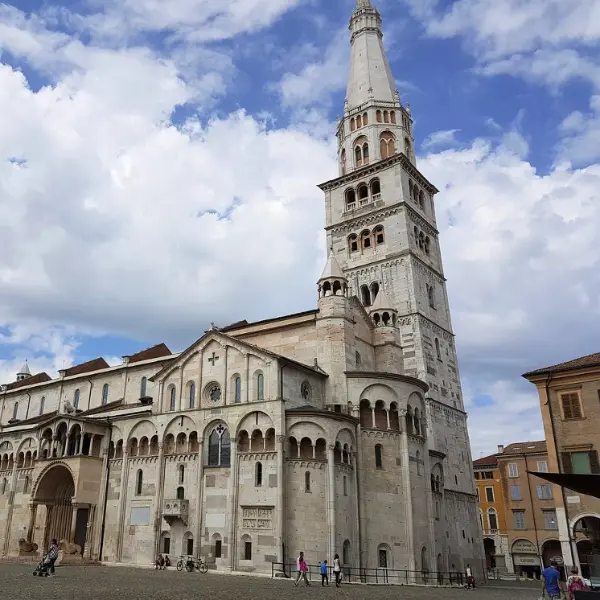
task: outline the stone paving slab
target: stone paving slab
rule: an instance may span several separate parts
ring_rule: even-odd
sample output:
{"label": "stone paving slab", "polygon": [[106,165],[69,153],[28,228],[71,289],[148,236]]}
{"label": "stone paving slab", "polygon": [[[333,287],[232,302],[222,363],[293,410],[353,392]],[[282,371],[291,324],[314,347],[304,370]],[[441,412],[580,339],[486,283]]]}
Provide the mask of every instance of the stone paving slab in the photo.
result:
{"label": "stone paving slab", "polygon": [[473,591],[459,589],[389,586],[344,585],[339,589],[332,585],[323,589],[319,582],[314,582],[310,587],[294,586],[290,580],[268,579],[249,576],[240,576],[178,572],[174,570],[160,571],[119,567],[91,566],[73,566],[57,567],[56,577],[42,578],[32,576],[33,566],[16,564],[0,563],[0,598],[10,600],[198,600],[207,598],[229,600],[305,600],[309,599],[326,600],[337,598],[345,600],[453,600],[461,598],[472,600],[537,600],[540,591],[528,589],[498,589],[494,587],[478,588]]}

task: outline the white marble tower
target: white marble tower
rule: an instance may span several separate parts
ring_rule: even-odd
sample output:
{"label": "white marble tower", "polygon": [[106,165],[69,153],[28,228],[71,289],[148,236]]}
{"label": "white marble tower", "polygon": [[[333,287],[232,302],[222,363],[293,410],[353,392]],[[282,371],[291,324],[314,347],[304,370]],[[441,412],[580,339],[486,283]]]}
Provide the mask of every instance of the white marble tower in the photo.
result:
{"label": "white marble tower", "polygon": [[403,350],[404,372],[426,381],[430,385],[429,397],[460,410],[464,409],[435,215],[434,196],[438,190],[419,172],[416,162],[410,105],[402,105],[384,49],[381,16],[368,0],[358,0],[350,20],[351,44],[351,63],[343,116],[338,123],[337,135],[338,143],[339,177],[322,185],[326,195],[326,216],[327,242],[348,280],[351,295],[358,296],[365,307],[370,307],[382,289],[397,312]]}

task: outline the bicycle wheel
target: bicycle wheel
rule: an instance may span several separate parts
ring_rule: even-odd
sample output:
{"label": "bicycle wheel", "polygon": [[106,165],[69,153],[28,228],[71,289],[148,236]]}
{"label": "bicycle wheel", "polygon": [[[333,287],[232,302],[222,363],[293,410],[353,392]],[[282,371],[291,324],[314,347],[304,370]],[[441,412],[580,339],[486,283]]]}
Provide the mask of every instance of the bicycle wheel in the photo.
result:
{"label": "bicycle wheel", "polygon": [[177,571],[182,571],[184,566],[184,564],[182,560],[178,560],[177,565],[176,564]]}
{"label": "bicycle wheel", "polygon": [[200,573],[204,574],[207,573],[208,569],[207,564],[201,561],[198,568],[199,568]]}

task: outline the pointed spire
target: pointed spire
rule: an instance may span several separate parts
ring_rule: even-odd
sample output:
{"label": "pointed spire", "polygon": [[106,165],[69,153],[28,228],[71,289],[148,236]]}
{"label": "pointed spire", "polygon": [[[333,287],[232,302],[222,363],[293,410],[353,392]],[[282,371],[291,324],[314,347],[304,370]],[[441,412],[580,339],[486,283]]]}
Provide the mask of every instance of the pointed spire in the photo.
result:
{"label": "pointed spire", "polygon": [[350,19],[351,43],[351,55],[350,72],[346,97],[348,101],[348,109],[351,110],[371,100],[391,103],[396,101],[396,85],[385,52],[383,45],[380,14],[372,5],[370,0],[357,0],[357,6]]}
{"label": "pointed spire", "polygon": [[332,250],[331,250],[325,267],[321,276],[319,280],[330,279],[346,279],[340,266],[334,255]]}
{"label": "pointed spire", "polygon": [[31,377],[31,372],[29,368],[27,360],[25,362],[19,370],[17,374],[17,381],[21,381],[30,377]]}
{"label": "pointed spire", "polygon": [[383,289],[380,289],[371,307],[369,308],[369,312],[379,311],[384,310],[390,310],[394,311],[393,304],[388,298]]}

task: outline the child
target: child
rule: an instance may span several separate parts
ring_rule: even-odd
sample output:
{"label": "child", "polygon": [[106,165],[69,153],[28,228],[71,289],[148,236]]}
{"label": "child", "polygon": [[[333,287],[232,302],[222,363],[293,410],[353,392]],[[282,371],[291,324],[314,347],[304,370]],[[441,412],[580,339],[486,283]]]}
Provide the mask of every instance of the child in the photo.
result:
{"label": "child", "polygon": [[320,572],[322,580],[322,586],[325,586],[325,584],[329,585],[328,576],[328,569],[327,560],[325,560],[320,563]]}

